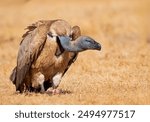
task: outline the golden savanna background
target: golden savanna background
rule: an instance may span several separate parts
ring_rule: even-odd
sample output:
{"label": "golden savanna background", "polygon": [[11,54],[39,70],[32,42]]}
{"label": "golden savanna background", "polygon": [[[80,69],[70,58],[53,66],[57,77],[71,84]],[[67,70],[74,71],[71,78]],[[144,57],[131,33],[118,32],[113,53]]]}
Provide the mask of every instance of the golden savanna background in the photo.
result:
{"label": "golden savanna background", "polygon": [[[0,3],[0,104],[129,104],[150,104],[150,28],[149,24],[150,20],[150,0],[1,0]],[[26,32],[25,27],[39,20],[44,20],[46,19],[63,19],[69,22],[72,26],[77,25],[81,27],[82,34],[90,36],[102,44],[102,51],[88,51],[80,53],[76,62],[71,67],[62,79],[59,89],[63,90],[67,93],[58,95],[52,95],[36,93],[29,93],[17,94],[15,91],[15,86],[9,81],[9,76],[16,63],[17,54],[22,35]]]}

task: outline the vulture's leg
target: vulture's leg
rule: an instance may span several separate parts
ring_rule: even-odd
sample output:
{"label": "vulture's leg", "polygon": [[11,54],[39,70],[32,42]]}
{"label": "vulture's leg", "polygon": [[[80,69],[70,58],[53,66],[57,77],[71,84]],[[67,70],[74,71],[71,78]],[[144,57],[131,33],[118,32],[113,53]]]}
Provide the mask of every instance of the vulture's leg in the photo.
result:
{"label": "vulture's leg", "polygon": [[55,89],[59,86],[62,76],[62,75],[63,74],[58,72],[52,79],[53,85],[52,87]]}
{"label": "vulture's leg", "polygon": [[62,76],[62,73],[57,73],[52,79],[52,89],[48,89],[48,91],[46,92],[53,94],[60,94],[62,91],[56,88],[59,86]]}
{"label": "vulture's leg", "polygon": [[39,88],[41,93],[42,91],[42,93],[45,92],[44,86],[44,82],[45,78],[43,74],[39,72],[35,74],[34,73],[32,80],[32,87],[35,88],[35,91],[38,91]]}
{"label": "vulture's leg", "polygon": [[52,80],[53,84],[52,88],[53,87],[52,93],[54,94],[58,94],[61,93],[61,90],[57,89],[57,88],[59,85],[62,77],[62,73],[60,73],[58,72],[53,78]]}

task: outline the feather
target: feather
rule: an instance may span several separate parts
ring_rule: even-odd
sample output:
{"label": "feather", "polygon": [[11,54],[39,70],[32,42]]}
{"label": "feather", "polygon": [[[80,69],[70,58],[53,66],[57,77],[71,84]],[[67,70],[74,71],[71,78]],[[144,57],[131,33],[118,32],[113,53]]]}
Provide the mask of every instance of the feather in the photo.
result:
{"label": "feather", "polygon": [[30,68],[32,63],[36,60],[41,51],[42,50],[46,40],[46,35],[50,25],[50,21],[46,26],[44,22],[44,25],[41,21],[27,27],[28,31],[22,36],[23,38],[20,44],[20,47],[18,52],[17,63],[16,70],[13,71],[12,75],[16,77],[12,79],[14,82],[16,86],[16,90],[22,91],[21,87],[26,76],[29,71]]}

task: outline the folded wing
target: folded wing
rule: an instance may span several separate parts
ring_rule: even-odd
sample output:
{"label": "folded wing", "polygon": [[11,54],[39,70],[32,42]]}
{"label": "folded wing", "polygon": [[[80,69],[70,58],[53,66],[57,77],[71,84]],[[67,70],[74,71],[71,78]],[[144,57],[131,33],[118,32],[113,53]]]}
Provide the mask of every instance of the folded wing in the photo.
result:
{"label": "folded wing", "polygon": [[50,25],[51,23],[51,21],[38,21],[38,22],[27,27],[28,31],[23,35],[23,38],[20,44],[20,46],[17,59],[17,65],[14,69],[10,77],[10,80],[15,84],[16,88],[16,90],[20,90],[18,91],[22,92],[24,80],[26,76],[29,71],[32,64],[38,57],[43,48],[47,37],[47,33]]}

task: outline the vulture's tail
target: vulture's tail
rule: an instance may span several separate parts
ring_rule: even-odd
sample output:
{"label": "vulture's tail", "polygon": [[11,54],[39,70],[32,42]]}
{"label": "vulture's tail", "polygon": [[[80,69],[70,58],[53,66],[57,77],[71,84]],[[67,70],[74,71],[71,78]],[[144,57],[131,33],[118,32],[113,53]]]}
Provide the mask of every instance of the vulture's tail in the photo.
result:
{"label": "vulture's tail", "polygon": [[14,85],[16,82],[16,67],[15,67],[12,72],[10,76],[10,79],[13,83]]}

